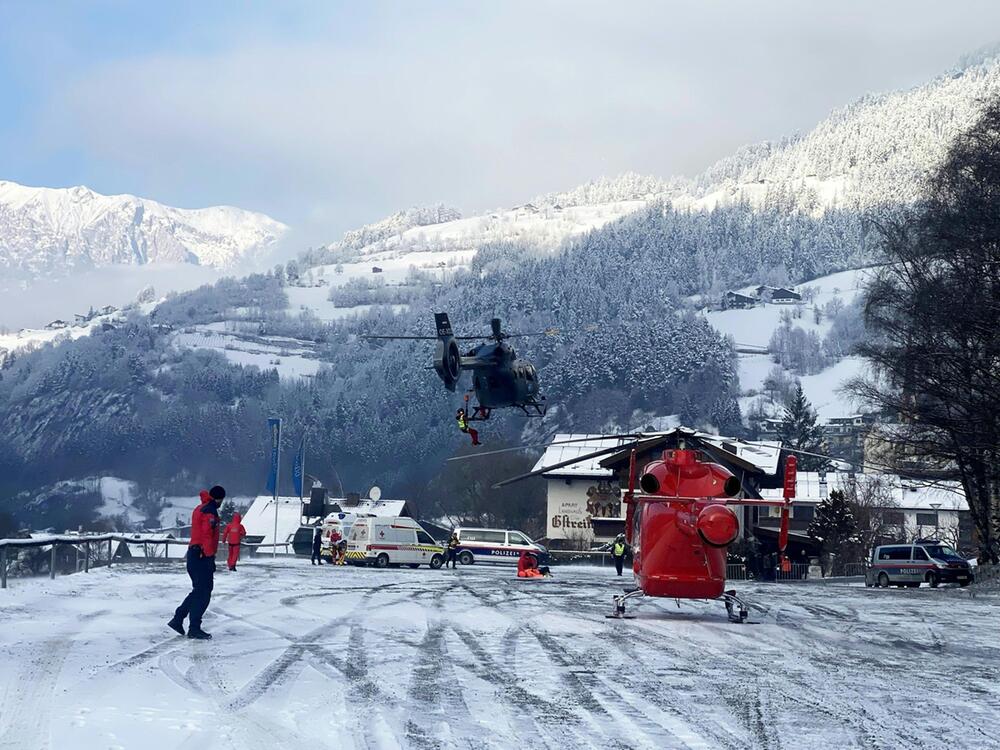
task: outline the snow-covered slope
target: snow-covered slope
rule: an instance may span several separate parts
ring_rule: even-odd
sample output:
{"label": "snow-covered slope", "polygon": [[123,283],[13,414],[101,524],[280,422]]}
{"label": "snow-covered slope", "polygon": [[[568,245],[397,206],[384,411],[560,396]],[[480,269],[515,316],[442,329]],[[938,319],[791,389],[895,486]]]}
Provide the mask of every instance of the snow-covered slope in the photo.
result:
{"label": "snow-covered slope", "polygon": [[815,213],[832,208],[863,210],[888,202],[912,202],[920,196],[927,174],[940,162],[953,138],[974,123],[984,100],[1000,95],[1000,58],[995,51],[910,90],[867,96],[831,114],[807,134],[778,142],[749,145],[711,167],[695,179],[693,191],[674,202],[676,206],[700,209],[743,203],[753,206]]}
{"label": "snow-covered slope", "polygon": [[911,90],[867,96],[831,114],[806,135],[746,146],[691,180],[676,177],[666,181],[630,173],[613,179],[599,179],[565,192],[540,196],[521,206],[458,219],[444,207],[406,211],[356,231],[307,259],[307,265],[318,266],[341,262],[346,278],[389,264],[398,267],[466,266],[477,249],[489,243],[512,242],[546,252],[560,248],[565,240],[632,213],[653,200],[665,201],[680,210],[699,211],[740,204],[757,208],[818,214],[830,209],[861,211],[886,203],[909,203],[919,198],[926,176],[941,161],[951,141],[974,121],[984,99],[1000,94],[1000,57],[984,55]]}
{"label": "snow-covered slope", "polygon": [[8,181],[0,181],[0,272],[30,276],[44,273],[115,264],[188,263],[224,268],[260,251],[277,240],[288,229],[285,225],[262,214],[226,206],[197,209],[179,209],[130,195],[105,196],[83,187],[60,189],[27,187]]}

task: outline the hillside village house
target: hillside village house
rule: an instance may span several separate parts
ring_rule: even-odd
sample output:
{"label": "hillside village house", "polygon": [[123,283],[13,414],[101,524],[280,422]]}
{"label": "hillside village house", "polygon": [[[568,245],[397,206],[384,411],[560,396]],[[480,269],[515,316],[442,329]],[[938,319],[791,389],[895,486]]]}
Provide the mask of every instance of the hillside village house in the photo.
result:
{"label": "hillside village house", "polygon": [[723,307],[726,309],[742,309],[751,308],[758,304],[759,300],[752,296],[731,290],[726,292],[723,298]]}

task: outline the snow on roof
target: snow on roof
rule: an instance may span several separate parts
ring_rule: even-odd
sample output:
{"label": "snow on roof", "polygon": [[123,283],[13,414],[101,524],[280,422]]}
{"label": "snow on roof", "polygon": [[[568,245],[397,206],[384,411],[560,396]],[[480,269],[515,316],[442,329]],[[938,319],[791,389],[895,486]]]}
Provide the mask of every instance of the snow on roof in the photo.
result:
{"label": "snow on roof", "polygon": [[[886,495],[891,501],[887,506],[907,510],[945,510],[968,511],[968,504],[963,490],[959,482],[941,481],[930,482],[903,478],[897,475],[872,472],[861,474],[851,474],[844,472],[797,472],[795,502],[819,502],[835,490],[846,491],[855,483],[862,486],[876,481],[884,483]],[[782,488],[761,489],[760,494],[765,499],[781,499],[783,492]]]}
{"label": "snow on roof", "polygon": [[354,512],[359,514],[370,513],[377,516],[391,516],[396,517],[404,515],[404,512],[408,511],[407,501],[403,500],[395,500],[387,499],[374,501],[369,498],[362,498],[356,506],[345,506],[342,501],[339,503],[344,511]]}
{"label": "snow on roof", "polygon": [[[627,443],[628,439],[618,438],[611,438],[600,435],[570,433],[555,435],[552,442],[534,466],[532,471],[538,471],[552,465],[607,448],[617,447]],[[546,474],[546,476],[575,477],[606,477],[612,475],[612,471],[601,467],[599,462],[607,456],[597,457],[570,464]],[[562,445],[555,445],[568,441],[580,441]]]}
{"label": "snow on roof", "polygon": [[[257,497],[242,518],[242,522],[247,531],[248,536],[262,536],[261,544],[274,544],[275,512],[274,498],[269,495]],[[291,497],[278,496],[277,501],[277,543],[291,542],[296,532],[301,525],[301,502],[297,496]]]}
{"label": "snow on roof", "polygon": [[716,435],[698,433],[698,437],[735,454],[739,458],[754,465],[765,474],[777,474],[781,451],[781,441],[760,441],[752,442],[739,440]]}

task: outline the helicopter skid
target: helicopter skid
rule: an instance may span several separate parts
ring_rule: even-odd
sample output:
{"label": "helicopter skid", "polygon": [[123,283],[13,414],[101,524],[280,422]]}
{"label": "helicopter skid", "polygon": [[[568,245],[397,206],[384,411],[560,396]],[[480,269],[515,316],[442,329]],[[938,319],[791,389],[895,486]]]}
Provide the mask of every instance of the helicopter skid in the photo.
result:
{"label": "helicopter skid", "polygon": [[724,601],[730,622],[741,624],[746,622],[749,612],[748,605],[746,601],[738,596],[734,590],[730,590],[723,593],[720,599]]}
{"label": "helicopter skid", "polygon": [[626,614],[625,603],[627,599],[642,597],[646,594],[640,588],[636,588],[622,595],[613,597],[614,609],[612,613],[606,615],[606,618],[613,619],[634,619],[635,615]]}

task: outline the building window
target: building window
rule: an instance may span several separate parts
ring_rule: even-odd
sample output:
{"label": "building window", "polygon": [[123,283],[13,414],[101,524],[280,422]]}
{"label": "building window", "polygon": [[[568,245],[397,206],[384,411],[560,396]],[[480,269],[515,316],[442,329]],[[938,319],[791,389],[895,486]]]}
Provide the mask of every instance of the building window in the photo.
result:
{"label": "building window", "polygon": [[793,505],[792,517],[798,520],[811,521],[814,519],[815,509],[813,505]]}
{"label": "building window", "polygon": [[918,526],[938,526],[938,516],[936,512],[932,513],[916,513],[916,522]]}
{"label": "building window", "polygon": [[900,526],[904,524],[904,514],[900,511],[885,511],[885,523],[888,525],[896,525]]}

